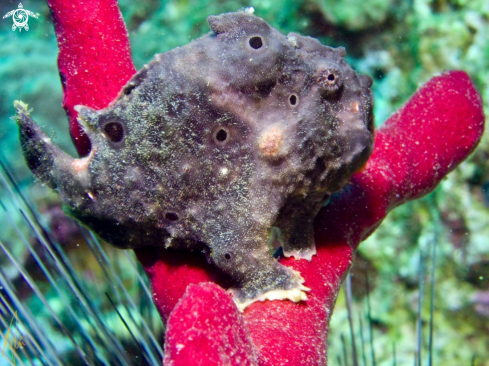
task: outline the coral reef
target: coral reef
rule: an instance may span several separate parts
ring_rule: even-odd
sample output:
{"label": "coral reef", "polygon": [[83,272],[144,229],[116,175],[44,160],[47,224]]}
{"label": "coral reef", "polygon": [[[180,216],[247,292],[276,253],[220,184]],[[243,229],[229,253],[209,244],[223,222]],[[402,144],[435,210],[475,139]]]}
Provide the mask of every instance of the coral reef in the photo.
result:
{"label": "coral reef", "polygon": [[[421,318],[423,326],[421,347],[426,357],[429,349],[434,364],[458,365],[463,364],[487,365],[488,360],[486,343],[488,328],[480,305],[483,298],[477,294],[487,290],[487,270],[484,264],[488,259],[487,243],[488,213],[488,139],[484,138],[472,157],[441,182],[438,189],[424,198],[406,204],[392,212],[370,238],[360,246],[353,268],[354,320],[357,350],[363,349],[364,360],[381,365],[411,363],[416,350],[416,317]],[[443,70],[455,68],[466,70],[484,97],[484,109],[488,108],[487,64],[488,26],[486,21],[489,8],[484,0],[455,0],[400,2],[384,1],[394,5],[385,13],[374,14],[376,26],[353,30],[331,18],[326,18],[314,2],[294,1],[273,2],[260,0],[219,2],[204,0],[196,2],[180,1],[159,2],[148,0],[129,2],[119,1],[128,28],[135,62],[140,68],[154,53],[180,46],[201,35],[208,29],[205,20],[208,15],[237,10],[241,6],[254,6],[257,13],[284,33],[292,31],[312,35],[326,44],[348,48],[347,60],[354,68],[375,77],[374,86],[376,123],[380,124],[406,100],[422,83]],[[13,34],[10,23],[1,29],[2,79],[9,81],[0,85],[2,120],[0,134],[2,152],[14,167],[24,186],[29,182],[28,170],[24,168],[15,134],[14,122],[9,120],[14,97],[29,101],[36,112],[35,118],[54,140],[52,129],[56,129],[57,142],[66,152],[70,146],[66,131],[58,127],[66,123],[57,104],[61,99],[59,83],[54,66],[55,44],[47,9],[42,7],[43,1],[24,4],[31,10],[42,13],[39,21],[27,32]],[[355,356],[349,350],[348,332],[349,326],[341,295],[336,303],[328,338],[328,352],[332,363],[345,364]],[[437,244],[435,280],[434,344],[429,348],[427,327],[431,318],[429,301],[422,300],[423,293],[431,290],[431,284],[422,283],[432,277],[422,271],[431,266],[426,253],[435,240]],[[10,239],[13,230],[8,224],[0,237],[12,243],[12,247],[19,253],[23,248],[19,240]],[[361,268],[368,268],[364,275],[369,278],[371,311],[366,319],[365,282]],[[155,298],[163,313],[168,314],[174,303],[161,301],[161,295]],[[109,26],[102,25],[93,36],[99,43],[114,23]],[[7,1],[0,5],[4,13],[17,7],[18,3]],[[95,16],[86,18],[88,31],[97,26]],[[126,81],[115,78],[110,83],[118,91]],[[112,50],[110,44],[104,44],[104,54],[110,59]],[[358,316],[364,319],[363,334],[358,328]],[[182,261],[181,266],[190,272],[192,263]],[[42,190],[28,188],[39,197]],[[128,281],[127,270],[118,275]],[[8,215],[18,217],[14,206]],[[111,250],[111,260],[120,255]],[[422,311],[418,314],[418,302],[422,302]],[[344,7],[356,12],[360,7]],[[72,253],[80,255],[82,246]],[[61,15],[60,20],[68,21],[69,17]],[[173,296],[171,289],[166,289],[168,296]],[[284,328],[277,319],[277,329]],[[6,203],[4,189],[1,200]],[[176,302],[181,293],[174,293]],[[46,312],[39,312],[40,321]],[[66,342],[56,342],[60,345],[69,346]],[[75,332],[81,327],[70,327]],[[359,14],[359,18],[371,16]]]}
{"label": "coral reef", "polygon": [[386,21],[390,13],[395,11],[400,12],[400,1],[390,0],[391,1],[381,0],[376,0],[367,2],[360,0],[347,0],[339,2],[332,0],[314,0],[327,21],[332,23],[339,27],[343,27],[351,31],[356,31],[368,28],[374,28],[380,25]]}

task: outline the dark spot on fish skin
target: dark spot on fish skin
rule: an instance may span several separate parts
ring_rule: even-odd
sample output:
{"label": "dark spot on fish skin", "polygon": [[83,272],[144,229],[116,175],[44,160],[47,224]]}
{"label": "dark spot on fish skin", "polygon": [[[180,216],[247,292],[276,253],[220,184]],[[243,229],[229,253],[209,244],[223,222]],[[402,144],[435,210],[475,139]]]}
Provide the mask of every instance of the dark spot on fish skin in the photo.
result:
{"label": "dark spot on fish skin", "polygon": [[172,212],[168,212],[165,214],[165,218],[170,221],[177,221],[179,218],[177,214]]}
{"label": "dark spot on fish skin", "polygon": [[121,141],[124,137],[124,129],[121,123],[115,122],[110,122],[104,125],[104,131],[107,136],[112,142],[117,143]]}
{"label": "dark spot on fish skin", "polygon": [[216,134],[216,140],[221,141],[219,142],[224,142],[227,138],[227,133],[224,129],[220,129]]}
{"label": "dark spot on fish skin", "polygon": [[297,102],[298,104],[298,99],[297,95],[293,94],[289,96],[289,102],[291,106],[296,106]]}
{"label": "dark spot on fish skin", "polygon": [[262,38],[259,36],[254,36],[249,39],[249,43],[250,47],[254,49],[258,49],[262,48],[263,44]]}

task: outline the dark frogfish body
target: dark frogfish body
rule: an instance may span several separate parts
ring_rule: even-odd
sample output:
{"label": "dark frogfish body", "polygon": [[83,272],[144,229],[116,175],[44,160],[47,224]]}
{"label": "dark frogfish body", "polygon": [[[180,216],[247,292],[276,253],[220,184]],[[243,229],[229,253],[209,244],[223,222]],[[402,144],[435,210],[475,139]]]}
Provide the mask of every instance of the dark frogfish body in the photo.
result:
{"label": "dark frogfish body", "polygon": [[329,196],[340,190],[369,157],[373,144],[373,130],[371,80],[368,76],[358,75],[344,60],[345,49],[323,46],[315,39],[294,34],[284,36],[261,19],[246,12],[209,16],[211,32],[183,47],[158,55],[132,78],[109,108],[97,111],[79,105],[79,121],[91,141],[92,149],[89,157],[74,159],[58,149],[30,118],[25,103],[16,102],[22,147],[27,164],[40,180],[58,192],[72,215],[109,243],[124,249],[148,246],[156,246],[204,252],[213,264],[230,277],[233,283],[231,291],[241,310],[254,301],[268,299],[305,300],[307,290],[299,273],[278,263],[273,255],[280,246],[284,255],[311,260],[315,252],[312,221]]}

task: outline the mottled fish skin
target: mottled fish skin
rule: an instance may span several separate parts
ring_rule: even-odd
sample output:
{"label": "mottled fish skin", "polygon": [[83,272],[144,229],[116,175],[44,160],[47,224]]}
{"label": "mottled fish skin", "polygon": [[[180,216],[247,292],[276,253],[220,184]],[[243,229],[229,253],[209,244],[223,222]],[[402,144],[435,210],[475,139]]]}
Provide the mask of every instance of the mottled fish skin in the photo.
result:
{"label": "mottled fish skin", "polygon": [[123,249],[147,246],[161,246],[203,251],[212,263],[233,280],[232,294],[241,310],[256,300],[275,299],[306,300],[304,283],[299,273],[279,264],[272,254],[281,245],[285,256],[310,259],[314,255],[313,220],[326,199],[345,185],[353,173],[365,164],[373,148],[373,128],[371,78],[358,74],[344,61],[345,49],[323,46],[315,39],[294,34],[284,36],[261,19],[245,12],[209,16],[211,32],[183,47],[158,55],[132,78],[109,108],[98,111],[78,106],[79,120],[91,141],[92,151],[87,158],[75,159],[60,151],[30,118],[25,103],[16,102],[22,147],[28,165],[38,178],[59,193],[71,214],[109,243]]}

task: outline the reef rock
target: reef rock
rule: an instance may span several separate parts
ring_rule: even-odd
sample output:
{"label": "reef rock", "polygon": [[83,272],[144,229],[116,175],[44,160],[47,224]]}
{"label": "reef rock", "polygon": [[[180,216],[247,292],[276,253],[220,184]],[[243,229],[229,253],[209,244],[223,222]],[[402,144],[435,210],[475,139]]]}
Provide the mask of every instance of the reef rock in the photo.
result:
{"label": "reef rock", "polygon": [[368,76],[358,75],[344,60],[345,49],[323,46],[315,39],[294,34],[284,36],[261,19],[248,13],[242,12],[209,17],[211,32],[183,47],[158,55],[135,75],[108,108],[98,111],[78,106],[79,121],[91,141],[92,149],[88,157],[75,159],[61,152],[30,118],[25,103],[16,102],[22,147],[28,165],[38,178],[59,193],[71,214],[109,243],[124,249],[146,246],[160,246],[204,252],[212,263],[232,279],[234,299],[241,309],[257,300],[276,299],[305,300],[307,290],[299,273],[279,264],[273,255],[282,247],[283,255],[309,259],[314,255],[313,220],[330,195],[343,187],[355,171],[362,167],[372,151],[373,131],[371,80]]}

